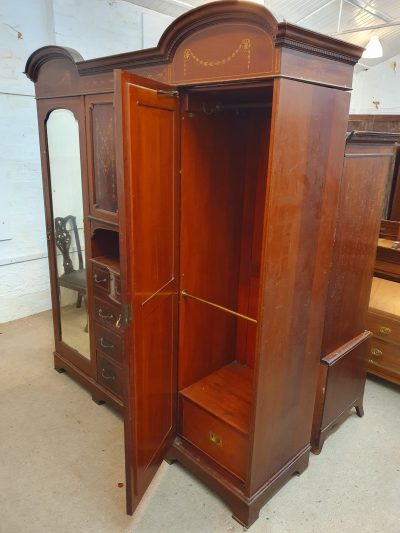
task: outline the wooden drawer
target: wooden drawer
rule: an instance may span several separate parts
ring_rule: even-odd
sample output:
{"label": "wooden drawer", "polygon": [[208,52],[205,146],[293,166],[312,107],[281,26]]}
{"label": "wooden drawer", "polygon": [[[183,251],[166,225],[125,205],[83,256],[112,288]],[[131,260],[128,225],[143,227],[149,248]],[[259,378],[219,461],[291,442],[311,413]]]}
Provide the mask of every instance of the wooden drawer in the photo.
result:
{"label": "wooden drawer", "polygon": [[118,396],[122,398],[123,394],[122,373],[122,369],[114,364],[103,356],[100,352],[97,351],[98,382]]}
{"label": "wooden drawer", "polygon": [[377,337],[385,341],[393,343],[400,344],[400,321],[390,317],[383,315],[368,312],[368,329]]}
{"label": "wooden drawer", "polygon": [[121,323],[121,310],[119,306],[111,304],[102,300],[95,298],[95,321],[100,324],[109,328],[113,331],[117,333],[120,331]]}
{"label": "wooden drawer", "polygon": [[386,370],[400,377],[400,346],[397,346],[388,342],[383,341],[377,338],[373,337],[371,343],[371,351],[369,361],[369,369],[373,374],[375,369]]}
{"label": "wooden drawer", "polygon": [[108,295],[110,288],[110,280],[109,271],[105,268],[101,268],[98,264],[93,263],[92,268],[92,278],[95,294],[97,293],[101,294]]}
{"label": "wooden drawer", "polygon": [[96,349],[104,353],[110,357],[118,362],[122,363],[122,340],[121,336],[103,327],[98,324],[95,324],[95,329]]}
{"label": "wooden drawer", "polygon": [[248,436],[217,418],[189,400],[181,396],[181,436],[194,445],[213,459],[219,464],[244,481],[246,469],[248,450]]}

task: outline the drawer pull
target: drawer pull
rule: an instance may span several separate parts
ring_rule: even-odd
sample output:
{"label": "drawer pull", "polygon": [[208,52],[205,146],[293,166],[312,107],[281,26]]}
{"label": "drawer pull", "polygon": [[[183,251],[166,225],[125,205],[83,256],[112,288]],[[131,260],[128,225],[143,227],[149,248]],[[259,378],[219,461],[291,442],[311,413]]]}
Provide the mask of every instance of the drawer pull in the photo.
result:
{"label": "drawer pull", "polygon": [[379,331],[379,333],[383,335],[387,335],[391,334],[392,331],[391,328],[384,326],[380,326]]}
{"label": "drawer pull", "polygon": [[222,441],[221,437],[220,437],[214,433],[210,431],[209,434],[210,441],[214,444],[220,446],[222,446]]}
{"label": "drawer pull", "polygon": [[117,321],[116,322],[115,327],[119,329],[121,326],[122,315],[119,315],[119,317]]}
{"label": "drawer pull", "polygon": [[101,308],[98,311],[98,316],[103,319],[111,319],[115,316],[111,314],[112,315],[107,315],[103,314],[103,312]]}
{"label": "drawer pull", "polygon": [[382,356],[383,354],[383,352],[377,348],[372,348],[371,351],[372,356],[376,358],[378,358]]}
{"label": "drawer pull", "polygon": [[94,279],[95,283],[99,283],[98,284],[102,283],[107,282],[107,278],[99,278],[98,274],[96,272],[94,275]]}
{"label": "drawer pull", "polygon": [[104,340],[102,336],[100,339],[100,343],[101,347],[111,349],[115,348],[116,347],[112,344],[108,344],[104,343]]}
{"label": "drawer pull", "polygon": [[103,367],[101,374],[104,379],[109,380],[115,381],[115,375],[113,375],[109,376],[105,374],[105,370]]}

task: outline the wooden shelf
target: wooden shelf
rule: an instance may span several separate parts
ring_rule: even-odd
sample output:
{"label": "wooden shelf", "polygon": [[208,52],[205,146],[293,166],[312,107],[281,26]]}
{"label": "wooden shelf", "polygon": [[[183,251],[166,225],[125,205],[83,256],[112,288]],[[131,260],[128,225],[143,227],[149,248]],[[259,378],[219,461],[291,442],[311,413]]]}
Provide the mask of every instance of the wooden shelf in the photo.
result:
{"label": "wooden shelf", "polygon": [[214,372],[205,378],[182,390],[180,394],[206,411],[235,429],[247,435],[249,433],[250,419],[250,408],[252,392],[252,370],[247,366],[234,362]]}
{"label": "wooden shelf", "polygon": [[95,257],[91,259],[92,262],[99,265],[99,266],[106,267],[109,271],[114,272],[114,273],[119,275],[120,273],[120,266],[119,261],[117,258],[106,256],[98,256],[100,257]]}

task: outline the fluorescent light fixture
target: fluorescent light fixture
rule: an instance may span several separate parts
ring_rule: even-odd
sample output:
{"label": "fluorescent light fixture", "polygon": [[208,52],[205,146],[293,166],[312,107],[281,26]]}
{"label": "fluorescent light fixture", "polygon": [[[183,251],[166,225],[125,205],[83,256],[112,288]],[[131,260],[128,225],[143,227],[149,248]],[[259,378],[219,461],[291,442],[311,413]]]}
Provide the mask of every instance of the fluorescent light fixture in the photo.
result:
{"label": "fluorescent light fixture", "polygon": [[378,58],[383,56],[383,48],[378,36],[373,36],[371,38],[366,46],[365,50],[362,55],[363,58]]}

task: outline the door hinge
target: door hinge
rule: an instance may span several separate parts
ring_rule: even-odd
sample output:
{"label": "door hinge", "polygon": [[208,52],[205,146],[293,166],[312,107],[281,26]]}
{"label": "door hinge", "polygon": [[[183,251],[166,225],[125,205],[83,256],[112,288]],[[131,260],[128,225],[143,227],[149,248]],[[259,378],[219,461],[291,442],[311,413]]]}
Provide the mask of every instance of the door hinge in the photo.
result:
{"label": "door hinge", "polygon": [[179,92],[177,91],[159,90],[157,90],[157,94],[162,94],[171,96],[179,98]]}
{"label": "door hinge", "polygon": [[129,303],[127,304],[122,304],[121,307],[121,318],[122,326],[126,327],[127,326],[131,323],[132,317],[131,308],[131,304]]}

